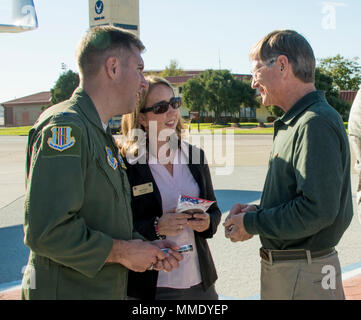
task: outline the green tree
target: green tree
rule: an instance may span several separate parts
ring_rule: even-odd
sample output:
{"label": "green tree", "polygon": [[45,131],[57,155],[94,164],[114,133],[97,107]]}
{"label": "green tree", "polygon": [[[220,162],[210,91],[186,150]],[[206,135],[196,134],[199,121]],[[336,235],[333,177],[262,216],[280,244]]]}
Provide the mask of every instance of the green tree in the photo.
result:
{"label": "green tree", "polygon": [[170,62],[169,66],[166,66],[165,69],[158,75],[161,77],[177,76],[184,75],[185,73],[180,67],[178,63],[175,59],[172,59]]}
{"label": "green tree", "polygon": [[239,119],[240,117],[240,110],[239,105],[244,108],[249,107],[259,107],[261,103],[257,100],[256,95],[256,90],[254,90],[251,86],[251,82],[249,81],[242,81],[238,79],[234,79],[233,90],[236,95],[236,109],[239,113]]}
{"label": "green tree", "polygon": [[75,89],[78,87],[79,83],[79,75],[71,70],[68,70],[60,75],[54,86],[50,91],[51,97],[51,102],[48,107],[58,103],[66,100],[70,98]]}
{"label": "green tree", "polygon": [[333,86],[340,90],[357,90],[361,84],[361,66],[358,61],[359,60],[358,56],[352,59],[345,58],[339,54],[334,57],[330,57],[326,58],[320,60],[319,66],[322,71],[333,78]]}
{"label": "green tree", "polygon": [[275,116],[277,117],[281,117],[284,113],[284,112],[280,107],[273,105],[266,107],[270,114]]}
{"label": "green tree", "polygon": [[338,89],[334,87],[334,81],[333,77],[322,68],[316,68],[315,77],[315,85],[317,90],[321,90],[325,92],[326,98],[329,104],[337,110],[344,120],[347,120],[349,113],[351,105],[347,102],[339,98],[339,93]]}
{"label": "green tree", "polygon": [[198,78],[192,78],[185,83],[182,90],[182,98],[186,107],[191,111],[203,112],[206,110],[205,107],[205,90]]}
{"label": "green tree", "polygon": [[249,83],[245,83],[239,80],[234,78],[230,72],[226,70],[207,70],[196,77],[187,81],[183,88],[183,98],[187,107],[193,111],[213,111],[215,114],[215,118],[216,122],[220,122],[220,117],[222,112],[239,113],[241,105],[244,106],[259,106],[255,98],[255,90],[252,89]]}
{"label": "green tree", "polygon": [[216,70],[207,70],[205,76],[205,83],[204,83],[206,90],[206,99],[209,110],[215,113],[216,122],[220,121],[220,116],[222,112],[228,112],[232,111],[233,107],[232,103],[233,98],[232,85],[233,85],[232,80],[234,80],[232,76],[228,71]]}
{"label": "green tree", "polygon": [[236,100],[240,97],[234,89],[235,85],[234,82],[235,80],[230,72],[226,70],[208,70],[203,73],[199,77],[203,86],[205,90],[205,103],[207,110],[215,112],[215,123],[220,122],[221,112],[229,112],[233,113],[239,110],[240,105],[240,101]]}

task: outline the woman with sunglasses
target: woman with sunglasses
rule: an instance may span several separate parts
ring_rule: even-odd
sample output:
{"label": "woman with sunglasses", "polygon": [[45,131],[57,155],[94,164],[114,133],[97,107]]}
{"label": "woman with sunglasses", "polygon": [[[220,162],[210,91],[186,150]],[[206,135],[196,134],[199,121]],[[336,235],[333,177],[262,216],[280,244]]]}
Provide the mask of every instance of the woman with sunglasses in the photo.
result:
{"label": "woman with sunglasses", "polygon": [[[139,105],[134,113],[123,116],[122,121],[123,142],[120,146],[121,153],[127,163],[127,172],[132,191],[132,207],[134,219],[135,229],[148,239],[153,240],[166,238],[175,242],[178,246],[192,245],[193,251],[183,253],[183,259],[179,264],[179,268],[169,273],[154,270],[143,273],[129,272],[128,297],[147,300],[217,300],[218,296],[215,290],[215,283],[217,276],[213,260],[206,239],[212,237],[215,233],[221,217],[221,213],[216,203],[212,204],[206,213],[194,214],[193,218],[188,214],[175,212],[179,196],[183,194],[188,196],[215,201],[215,197],[208,166],[205,162],[204,151],[181,141],[182,121],[179,110],[181,99],[175,97],[171,85],[164,79],[157,77],[148,77],[149,88],[144,94]],[[142,140],[140,132],[145,134]]]}

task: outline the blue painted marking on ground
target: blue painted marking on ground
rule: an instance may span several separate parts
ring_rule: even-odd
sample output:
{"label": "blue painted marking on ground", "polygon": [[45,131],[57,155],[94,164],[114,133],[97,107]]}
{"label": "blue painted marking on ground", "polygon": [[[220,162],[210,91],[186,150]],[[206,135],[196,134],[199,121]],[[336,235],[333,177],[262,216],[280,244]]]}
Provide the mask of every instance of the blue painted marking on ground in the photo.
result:
{"label": "blue painted marking on ground", "polygon": [[2,284],[0,284],[0,292],[8,290],[16,287],[20,285],[21,285],[22,280],[21,282],[21,280],[18,281],[14,281]]}
{"label": "blue painted marking on ground", "polygon": [[258,294],[247,298],[241,299],[244,300],[261,300],[260,295],[261,294]]}
{"label": "blue painted marking on ground", "polygon": [[222,213],[228,212],[232,207],[235,203],[250,203],[260,199],[262,194],[263,193],[259,191],[239,190],[227,190],[217,189],[219,190],[215,190],[215,195],[217,199],[217,203]]}
{"label": "blue painted marking on ground", "polygon": [[357,262],[359,263],[355,263],[351,265],[347,266],[341,268],[342,272],[343,273],[344,273],[355,270],[356,269],[361,268],[361,262]]}
{"label": "blue painted marking on ground", "polygon": [[240,300],[242,299],[231,297],[230,297],[219,294],[218,297],[219,295],[219,300]]}
{"label": "blue painted marking on ground", "polygon": [[24,238],[23,225],[16,225],[12,226],[0,228],[0,284],[7,283],[18,280],[22,278],[22,273],[23,267],[27,265],[29,253],[29,248],[24,245]]}

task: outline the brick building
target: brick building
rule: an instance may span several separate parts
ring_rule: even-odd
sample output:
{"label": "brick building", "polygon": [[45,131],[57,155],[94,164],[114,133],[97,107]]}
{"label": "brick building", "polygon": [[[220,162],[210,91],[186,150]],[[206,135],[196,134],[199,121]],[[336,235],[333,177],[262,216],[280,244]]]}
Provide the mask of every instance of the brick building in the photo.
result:
{"label": "brick building", "polygon": [[0,104],[4,107],[4,123],[5,127],[29,126],[33,125],[43,110],[43,107],[47,106],[50,102],[50,92],[42,92],[5,102]]}
{"label": "brick building", "polygon": [[357,92],[358,91],[342,90],[338,93],[340,93],[339,97],[344,100],[352,104],[356,96]]}

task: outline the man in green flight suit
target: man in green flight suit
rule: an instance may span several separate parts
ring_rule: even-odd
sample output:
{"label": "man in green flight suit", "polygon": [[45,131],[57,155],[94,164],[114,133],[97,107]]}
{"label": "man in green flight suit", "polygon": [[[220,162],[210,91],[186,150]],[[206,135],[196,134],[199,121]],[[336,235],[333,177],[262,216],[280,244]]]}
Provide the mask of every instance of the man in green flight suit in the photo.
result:
{"label": "man in green flight suit", "polygon": [[[144,46],[133,34],[115,27],[105,26],[92,28],[80,42],[77,52],[77,59],[80,76],[80,84],[70,99],[46,110],[39,118],[29,134],[26,167],[26,191],[24,228],[26,245],[31,249],[29,259],[22,282],[22,299],[126,299],[128,269],[139,272],[154,268],[169,271],[177,267],[182,256],[176,252],[177,247],[167,241],[147,242],[133,230],[130,191],[124,164],[107,124],[112,116],[132,112],[135,108],[141,93],[147,86],[143,73],[144,64],[141,56]],[[172,247],[171,254],[164,254],[159,248]]]}

